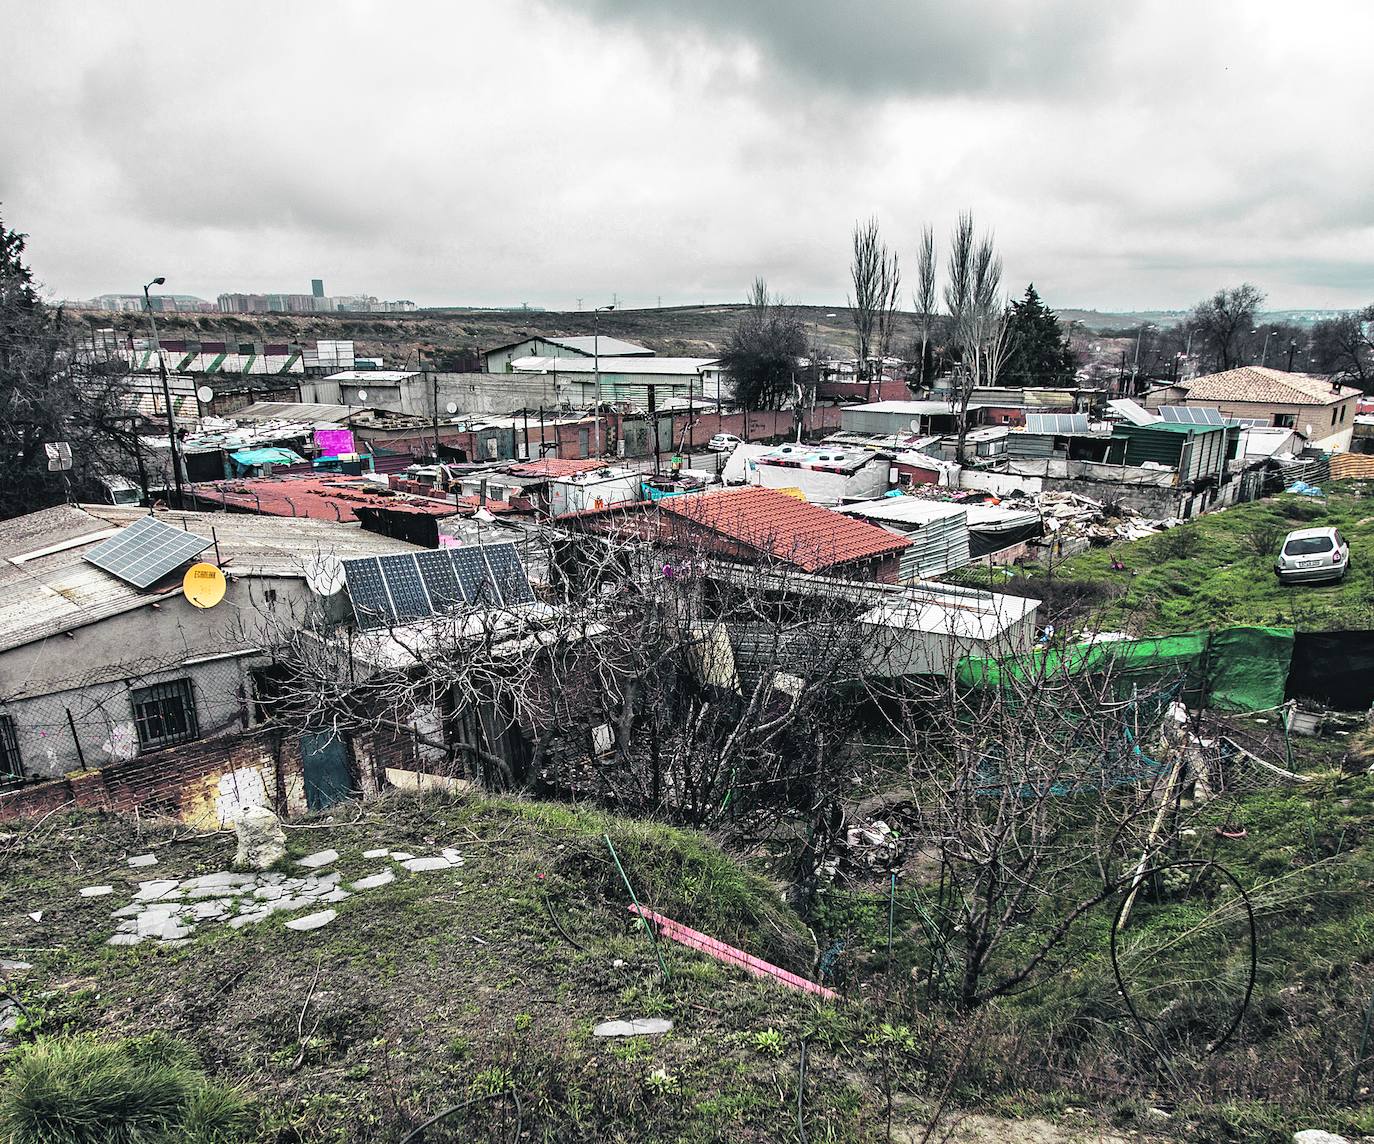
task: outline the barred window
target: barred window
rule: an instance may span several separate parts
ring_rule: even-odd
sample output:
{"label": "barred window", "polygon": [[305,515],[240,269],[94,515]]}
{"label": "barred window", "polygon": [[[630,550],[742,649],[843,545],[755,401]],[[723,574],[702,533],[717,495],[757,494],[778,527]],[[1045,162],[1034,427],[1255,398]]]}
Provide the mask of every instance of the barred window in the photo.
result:
{"label": "barred window", "polygon": [[145,750],[196,740],[199,736],[192,686],[190,679],[181,679],[132,690],[131,700],[140,747]]}
{"label": "barred window", "polygon": [[22,779],[23,771],[17,740],[13,716],[0,714],[0,783]]}

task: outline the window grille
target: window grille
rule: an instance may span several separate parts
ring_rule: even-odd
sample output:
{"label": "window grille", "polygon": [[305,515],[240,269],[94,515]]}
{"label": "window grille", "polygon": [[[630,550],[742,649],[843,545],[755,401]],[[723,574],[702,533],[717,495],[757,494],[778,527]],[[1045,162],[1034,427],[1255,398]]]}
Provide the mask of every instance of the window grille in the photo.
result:
{"label": "window grille", "polygon": [[131,697],[135,724],[141,749],[148,750],[197,739],[199,735],[192,685],[190,679],[181,679],[132,690]]}

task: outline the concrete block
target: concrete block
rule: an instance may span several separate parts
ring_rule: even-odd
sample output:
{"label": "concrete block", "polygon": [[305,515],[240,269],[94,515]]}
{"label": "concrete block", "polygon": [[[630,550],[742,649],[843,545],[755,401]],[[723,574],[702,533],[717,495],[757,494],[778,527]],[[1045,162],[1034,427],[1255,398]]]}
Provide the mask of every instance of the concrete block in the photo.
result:
{"label": "concrete block", "polygon": [[138,868],[151,866],[158,864],[158,859],[156,855],[150,853],[141,855],[132,856],[127,859],[128,866],[132,868]]}
{"label": "concrete block", "polygon": [[390,870],[384,870],[375,874],[364,877],[352,883],[350,888],[355,891],[367,890],[385,885],[395,880],[395,873]]}
{"label": "concrete block", "polygon": [[298,931],[309,931],[321,928],[327,925],[335,919],[338,914],[335,910],[330,909],[291,920],[286,923],[286,928]]}
{"label": "concrete block", "polygon": [[383,847],[364,851],[362,855],[365,858],[372,859],[389,856],[389,848]]}
{"label": "concrete block", "polygon": [[98,886],[84,887],[79,889],[79,895],[84,898],[91,898],[107,896],[113,893],[113,887],[107,886]]}
{"label": "concrete block", "polygon": [[135,895],[135,900],[147,902],[157,900],[164,900],[174,893],[178,893],[179,883],[174,880],[158,880],[146,882],[140,882],[140,889]]}
{"label": "concrete block", "polygon": [[312,869],[328,865],[338,860],[339,854],[335,849],[327,849],[307,856],[297,861],[297,865]]}
{"label": "concrete block", "polygon": [[629,1020],[613,1020],[600,1023],[592,1030],[595,1037],[613,1037],[651,1035],[661,1035],[673,1029],[672,1019],[654,1018],[638,1018]]}
{"label": "concrete block", "polygon": [[121,932],[113,935],[104,943],[109,946],[132,946],[146,940],[145,936],[135,933],[125,932]]}
{"label": "concrete block", "polygon": [[452,864],[447,858],[440,856],[407,859],[402,862],[403,867],[411,872],[427,872],[453,868]]}

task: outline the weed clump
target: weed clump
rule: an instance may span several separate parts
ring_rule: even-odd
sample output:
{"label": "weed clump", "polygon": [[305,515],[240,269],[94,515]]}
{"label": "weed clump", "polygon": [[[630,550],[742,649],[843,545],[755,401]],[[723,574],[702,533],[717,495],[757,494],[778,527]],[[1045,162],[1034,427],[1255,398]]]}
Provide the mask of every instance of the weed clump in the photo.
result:
{"label": "weed clump", "polygon": [[231,1144],[246,1139],[248,1120],[246,1101],[233,1090],[208,1082],[191,1050],[175,1040],[157,1034],[116,1042],[85,1036],[41,1038],[16,1052],[0,1093],[0,1139],[15,1144]]}

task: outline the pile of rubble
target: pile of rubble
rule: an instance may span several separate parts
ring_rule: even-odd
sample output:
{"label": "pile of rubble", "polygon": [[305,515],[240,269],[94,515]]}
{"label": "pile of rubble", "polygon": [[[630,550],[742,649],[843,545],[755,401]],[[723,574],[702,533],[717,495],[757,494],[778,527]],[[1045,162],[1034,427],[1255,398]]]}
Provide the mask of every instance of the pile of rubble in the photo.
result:
{"label": "pile of rubble", "polygon": [[1065,491],[1048,491],[1007,503],[1008,506],[1041,513],[1046,536],[1063,540],[1081,538],[1094,547],[1121,541],[1134,540],[1153,535],[1182,523],[1176,518],[1154,519],[1148,518],[1123,505],[1108,505],[1088,497]]}

